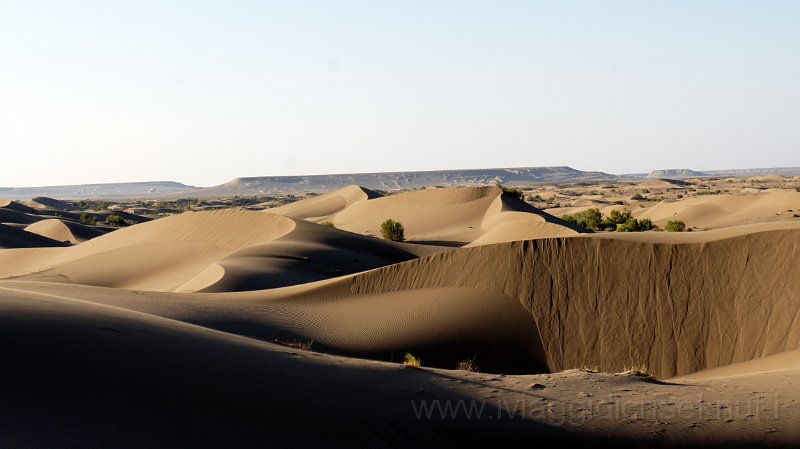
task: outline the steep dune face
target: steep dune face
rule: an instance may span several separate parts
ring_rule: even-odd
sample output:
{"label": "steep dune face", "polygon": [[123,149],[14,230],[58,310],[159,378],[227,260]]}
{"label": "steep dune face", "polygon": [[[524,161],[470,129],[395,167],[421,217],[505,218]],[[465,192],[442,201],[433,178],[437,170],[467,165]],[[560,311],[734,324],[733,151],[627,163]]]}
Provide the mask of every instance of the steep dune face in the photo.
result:
{"label": "steep dune face", "polygon": [[582,230],[545,213],[493,187],[451,188],[433,188],[407,192],[385,197],[370,196],[369,192],[357,186],[351,186],[336,192],[312,198],[271,210],[270,212],[316,221],[329,218],[338,228],[365,235],[380,236],[380,224],[390,218],[401,222],[405,229],[406,239],[412,241],[431,241],[482,244],[533,238],[575,235]]}
{"label": "steep dune face", "polygon": [[504,294],[518,299],[535,318],[550,371],[586,366],[597,366],[606,371],[619,371],[632,366],[645,366],[661,377],[671,377],[800,348],[800,331],[794,320],[800,313],[800,278],[797,274],[797,265],[800,260],[800,229],[787,229],[746,235],[706,242],[673,244],[592,238],[569,238],[547,239],[475,247],[432,256],[353,276],[352,292],[367,293],[439,287],[463,287]]}
{"label": "steep dune face", "polygon": [[119,230],[72,247],[58,250],[5,254],[0,254],[0,261],[7,260],[0,269],[0,277],[13,277],[111,287],[161,291],[231,291],[276,287],[330,278],[411,259],[414,255],[385,242],[273,214],[236,210],[189,213],[150,222]]}

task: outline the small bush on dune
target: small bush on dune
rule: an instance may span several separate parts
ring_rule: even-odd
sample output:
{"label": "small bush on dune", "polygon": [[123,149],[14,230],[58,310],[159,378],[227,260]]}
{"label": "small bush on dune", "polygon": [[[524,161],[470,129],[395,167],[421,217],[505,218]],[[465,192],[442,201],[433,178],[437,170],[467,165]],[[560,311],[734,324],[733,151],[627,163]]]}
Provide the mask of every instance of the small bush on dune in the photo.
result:
{"label": "small bush on dune", "polygon": [[478,368],[476,364],[475,366],[474,360],[474,356],[473,358],[460,361],[457,365],[455,369],[460,370],[472,372],[478,372]]}
{"label": "small bush on dune", "polygon": [[405,355],[403,364],[405,367],[416,368],[420,368],[422,364],[422,360],[418,358],[407,352]]}
{"label": "small bush on dune", "polygon": [[602,215],[598,209],[595,208],[591,208],[571,215],[568,214],[561,217],[563,220],[577,225],[587,229],[595,231],[601,229],[601,224],[603,221]]}
{"label": "small bush on dune", "polygon": [[653,230],[659,230],[658,226],[654,225],[650,219],[645,219],[639,220],[634,218],[630,218],[623,224],[617,227],[617,232],[641,232]]}
{"label": "small bush on dune", "polygon": [[97,221],[97,218],[88,214],[84,212],[84,213],[81,214],[80,219],[81,223],[86,223],[92,225],[96,225]]}
{"label": "small bush on dune", "polygon": [[682,220],[677,220],[673,221],[671,220],[666,223],[665,230],[668,232],[684,232],[686,228],[685,224]]}
{"label": "small bush on dune", "polygon": [[381,232],[383,237],[388,240],[400,242],[404,241],[404,228],[402,224],[392,219],[388,219],[381,224]]}
{"label": "small bush on dune", "polygon": [[610,212],[609,217],[610,221],[616,224],[623,224],[632,218],[632,212],[628,209],[623,209],[622,211],[615,209]]}
{"label": "small bush on dune", "polygon": [[113,214],[106,217],[106,223],[107,225],[120,227],[127,226],[129,223],[122,217],[118,215]]}
{"label": "small bush on dune", "polygon": [[332,228],[337,228],[331,220],[325,220],[319,223],[320,225]]}

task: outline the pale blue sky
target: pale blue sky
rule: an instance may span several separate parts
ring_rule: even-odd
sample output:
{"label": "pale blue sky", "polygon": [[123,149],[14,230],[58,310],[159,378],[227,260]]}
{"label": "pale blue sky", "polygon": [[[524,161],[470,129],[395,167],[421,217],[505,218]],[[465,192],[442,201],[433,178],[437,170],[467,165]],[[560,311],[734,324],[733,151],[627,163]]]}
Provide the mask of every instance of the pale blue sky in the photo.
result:
{"label": "pale blue sky", "polygon": [[213,185],[241,176],[520,166],[569,165],[579,169],[622,173],[664,168],[717,169],[800,165],[800,1],[404,1],[0,1],[0,186],[12,186],[145,180],[174,180],[197,185]]}

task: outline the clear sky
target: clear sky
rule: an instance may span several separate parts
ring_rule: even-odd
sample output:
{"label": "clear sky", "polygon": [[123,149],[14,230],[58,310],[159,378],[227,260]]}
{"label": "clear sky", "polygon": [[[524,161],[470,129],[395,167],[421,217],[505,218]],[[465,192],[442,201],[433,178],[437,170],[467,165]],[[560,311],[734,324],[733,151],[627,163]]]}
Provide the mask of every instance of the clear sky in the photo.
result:
{"label": "clear sky", "polygon": [[714,169],[800,165],[800,2],[796,1],[362,1],[67,1],[0,0],[0,187],[169,179],[205,187],[243,176],[522,166],[569,165],[577,169],[627,173],[662,168]]}

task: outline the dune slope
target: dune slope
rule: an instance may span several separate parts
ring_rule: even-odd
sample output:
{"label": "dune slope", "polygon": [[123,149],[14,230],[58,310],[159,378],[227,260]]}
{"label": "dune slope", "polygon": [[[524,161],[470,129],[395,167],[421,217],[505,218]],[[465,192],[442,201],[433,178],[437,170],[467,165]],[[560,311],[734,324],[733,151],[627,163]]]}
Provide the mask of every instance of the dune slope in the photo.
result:
{"label": "dune slope", "polygon": [[632,366],[645,366],[660,377],[671,377],[800,348],[800,331],[795,320],[800,314],[800,277],[796,276],[800,250],[800,229],[787,229],[749,234],[706,242],[674,244],[602,238],[556,238],[475,247],[432,256],[353,276],[352,291],[359,293],[382,292],[439,287],[463,287],[504,294],[519,300],[535,319],[551,371],[595,365],[606,371],[619,371]]}
{"label": "dune slope", "polygon": [[38,234],[14,227],[0,224],[0,249],[7,248],[29,248],[52,247],[60,247],[68,245],[61,241],[55,240]]}
{"label": "dune slope", "polygon": [[26,227],[25,230],[57,241],[66,242],[75,244],[106,234],[98,228],[58,219],[45,219],[37,222]]}
{"label": "dune slope", "polygon": [[161,291],[231,291],[275,287],[330,278],[411,259],[416,256],[393,244],[273,214],[236,210],[188,213],[140,224],[98,237],[76,246],[55,251],[29,251],[17,254],[0,254],[0,259],[9,261],[0,266],[0,277],[14,277],[111,287]]}

